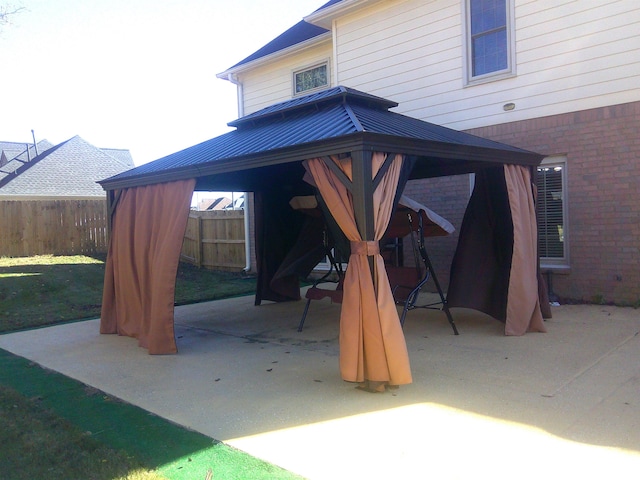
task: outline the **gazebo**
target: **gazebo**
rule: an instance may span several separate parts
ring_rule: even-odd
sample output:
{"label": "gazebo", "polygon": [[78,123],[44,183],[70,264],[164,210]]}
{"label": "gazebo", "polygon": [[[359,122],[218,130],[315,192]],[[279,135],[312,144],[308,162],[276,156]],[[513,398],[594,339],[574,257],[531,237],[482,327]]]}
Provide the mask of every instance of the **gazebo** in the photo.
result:
{"label": "gazebo", "polygon": [[545,296],[538,265],[533,173],[543,156],[392,112],[397,103],[349,88],[340,86],[266,107],[228,124],[236,130],[99,182],[106,191],[111,221],[100,332],[134,336],[152,355],[177,352],[173,330],[175,276],[193,190],[254,192],[258,281],[256,302],[288,300],[269,288],[270,281],[302,225],[300,215],[287,206],[293,196],[317,195],[350,243],[351,251],[345,281],[340,323],[340,368],[343,379],[362,383],[365,388],[376,390],[412,382],[404,338],[378,246],[407,180],[467,173],[476,173],[475,187],[466,212],[452,266],[448,297],[449,305],[479,309],[504,322],[506,335],[520,335],[528,331],[544,331],[540,298]]}

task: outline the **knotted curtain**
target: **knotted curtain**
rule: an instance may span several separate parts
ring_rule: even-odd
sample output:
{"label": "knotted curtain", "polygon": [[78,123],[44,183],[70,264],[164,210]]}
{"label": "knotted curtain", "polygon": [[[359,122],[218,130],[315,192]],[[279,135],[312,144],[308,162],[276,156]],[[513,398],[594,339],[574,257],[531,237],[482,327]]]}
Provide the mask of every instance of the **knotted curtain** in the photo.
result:
{"label": "knotted curtain", "polygon": [[[355,382],[382,382],[391,385],[407,384],[412,382],[409,359],[404,337],[382,257],[379,252],[378,242],[383,236],[391,217],[403,160],[402,155],[397,154],[373,194],[374,228],[374,241],[363,241],[356,222],[352,194],[322,159],[318,158],[306,161],[305,165],[335,221],[351,243],[351,252],[343,286],[343,300],[340,319],[340,369],[343,380]],[[349,179],[353,181],[351,158],[332,157],[326,161],[333,161]],[[374,178],[386,159],[385,153],[373,153],[372,158],[372,172]],[[373,256],[373,273],[368,261]]]}

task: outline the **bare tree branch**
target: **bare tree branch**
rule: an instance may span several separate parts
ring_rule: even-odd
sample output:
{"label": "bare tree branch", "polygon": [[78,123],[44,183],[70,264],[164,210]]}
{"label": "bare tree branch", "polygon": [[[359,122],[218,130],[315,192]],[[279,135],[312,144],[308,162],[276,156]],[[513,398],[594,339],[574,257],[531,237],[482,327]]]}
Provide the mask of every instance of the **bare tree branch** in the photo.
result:
{"label": "bare tree branch", "polygon": [[25,9],[24,7],[7,4],[0,4],[0,27],[2,27],[11,24],[11,18]]}

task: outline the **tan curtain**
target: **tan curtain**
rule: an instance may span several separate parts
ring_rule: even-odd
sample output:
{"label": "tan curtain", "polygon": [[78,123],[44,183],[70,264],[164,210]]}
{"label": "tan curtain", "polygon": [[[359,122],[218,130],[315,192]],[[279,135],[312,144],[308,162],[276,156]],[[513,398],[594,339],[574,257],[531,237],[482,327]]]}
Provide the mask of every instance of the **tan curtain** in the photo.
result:
{"label": "tan curtain", "polygon": [[[351,243],[351,252],[344,282],[344,291],[340,322],[340,369],[342,377],[346,381],[394,385],[408,384],[412,382],[409,360],[405,341],[384,265],[383,259],[379,253],[378,242],[383,236],[390,219],[403,160],[398,154],[373,195],[375,241],[366,242],[362,240],[356,224],[352,197],[347,188],[328,167],[322,159],[313,159],[304,163],[311,175],[330,212]],[[351,180],[351,158],[341,159],[331,158]],[[372,161],[374,177],[384,162],[386,154],[374,152]],[[372,278],[368,257],[374,256],[374,274]]]}
{"label": "tan curtain", "polygon": [[525,167],[514,165],[505,165],[504,169],[513,225],[513,250],[509,280],[505,329],[505,335],[522,335],[529,331],[545,332],[539,300],[537,262],[537,228],[535,206],[533,195],[530,170]]}
{"label": "tan curtain", "polygon": [[100,333],[119,334],[137,338],[140,346],[147,348],[150,354],[168,354],[178,352],[175,342],[173,321],[174,311],[175,285],[180,253],[187,222],[191,199],[195,185],[195,179],[131,188],[122,191],[114,212],[105,273],[100,329]]}

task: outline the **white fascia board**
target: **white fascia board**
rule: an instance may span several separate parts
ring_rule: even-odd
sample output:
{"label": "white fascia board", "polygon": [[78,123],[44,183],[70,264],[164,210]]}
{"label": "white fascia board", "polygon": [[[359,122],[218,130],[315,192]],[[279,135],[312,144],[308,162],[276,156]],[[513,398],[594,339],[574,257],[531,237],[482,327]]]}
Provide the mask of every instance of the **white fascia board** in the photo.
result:
{"label": "white fascia board", "polygon": [[216,75],[217,78],[228,80],[230,75],[233,76],[248,70],[250,70],[266,64],[272,63],[291,55],[299,53],[309,48],[317,46],[332,41],[332,32],[330,31],[286,48],[244,64],[229,69]]}
{"label": "white fascia board", "polygon": [[366,6],[377,3],[383,0],[344,0],[336,4],[316,12],[304,17],[304,20],[309,23],[331,30],[332,28],[333,22],[336,18],[344,16]]}

